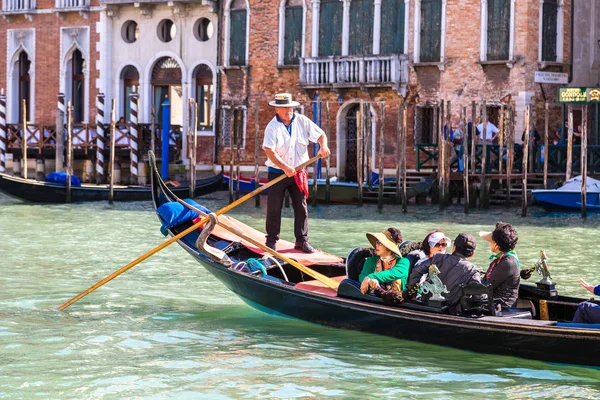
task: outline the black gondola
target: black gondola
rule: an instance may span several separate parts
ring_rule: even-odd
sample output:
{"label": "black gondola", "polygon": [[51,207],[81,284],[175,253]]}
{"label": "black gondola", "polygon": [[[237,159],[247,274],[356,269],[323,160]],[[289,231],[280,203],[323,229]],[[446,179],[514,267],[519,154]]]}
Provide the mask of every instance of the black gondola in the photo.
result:
{"label": "black gondola", "polygon": [[[350,329],[484,353],[507,355],[552,362],[600,366],[600,325],[583,326],[569,323],[579,302],[583,299],[559,295],[551,285],[521,284],[518,302],[528,305],[530,309],[506,313],[502,315],[458,316],[448,314],[445,307],[436,304],[416,301],[404,302],[397,306],[384,305],[378,297],[361,294],[343,281],[337,291],[326,287],[287,263],[263,257],[265,253],[246,241],[238,238],[209,223],[203,228],[192,232],[177,242],[230,290],[252,307],[269,313],[286,316],[332,327]],[[284,254],[328,277],[340,281],[346,277],[346,260],[320,252],[308,255],[290,250]],[[156,209],[168,203],[181,202],[163,183],[154,167],[152,177],[153,199]],[[230,217],[220,216],[217,222],[232,225],[263,241],[263,235]],[[189,220],[166,229],[173,236],[192,226],[193,222]],[[157,212],[160,221],[166,226],[167,221]],[[255,267],[258,260],[260,269]]]}
{"label": "black gondola", "polygon": [[[31,202],[48,203],[65,203],[67,198],[65,185],[22,178],[0,173],[0,190],[10,196]],[[109,197],[109,185],[82,184],[81,186],[71,186],[71,202],[106,201]],[[152,189],[148,186],[128,186],[114,185],[114,201],[139,201],[152,199]],[[223,173],[222,172],[214,176],[196,181],[194,196],[201,196],[221,189]],[[189,187],[186,183],[172,189],[177,196],[185,197],[189,195]]]}

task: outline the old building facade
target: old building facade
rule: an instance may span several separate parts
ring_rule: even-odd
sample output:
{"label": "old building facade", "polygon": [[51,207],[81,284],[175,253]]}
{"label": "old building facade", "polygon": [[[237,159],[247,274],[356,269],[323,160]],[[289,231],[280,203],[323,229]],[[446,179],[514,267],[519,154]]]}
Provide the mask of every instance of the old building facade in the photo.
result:
{"label": "old building facade", "polygon": [[[552,110],[550,128],[556,131],[562,119],[561,108],[556,102],[557,84],[534,82],[535,71],[568,73],[572,85],[595,85],[600,47],[597,43],[599,1],[572,4],[572,0],[222,0],[199,0],[178,2],[109,0],[4,0],[0,27],[0,65],[6,73],[0,75],[0,88],[5,88],[7,99],[7,123],[18,123],[22,119],[21,104],[25,100],[30,124],[56,125],[57,95],[62,92],[73,103],[75,123],[95,124],[98,94],[106,96],[104,122],[108,122],[110,100],[114,99],[118,117],[130,118],[129,93],[139,93],[139,123],[150,124],[154,105],[157,123],[161,122],[160,105],[167,97],[171,104],[171,123],[185,133],[189,130],[185,107],[189,98],[198,100],[200,117],[195,132],[199,137],[198,154],[201,168],[211,169],[230,162],[230,148],[240,136],[241,162],[251,169],[255,162],[255,150],[274,111],[267,104],[276,92],[289,91],[303,106],[301,111],[313,117],[314,100],[318,93],[321,126],[329,126],[332,170],[340,179],[352,180],[356,173],[356,116],[361,99],[369,105],[372,124],[369,147],[375,154],[383,127],[385,146],[385,167],[392,170],[397,164],[396,134],[400,104],[408,105],[408,149],[409,169],[417,166],[415,145],[435,142],[433,110],[442,99],[451,102],[455,125],[461,108],[486,99],[491,120],[497,119],[501,98],[511,103],[515,110],[515,140],[520,142],[525,105],[533,104],[535,125],[542,131],[544,103],[548,102]],[[573,7],[588,23],[577,23],[574,28],[581,30],[591,24],[585,44],[572,40]],[[185,158],[187,144],[184,139],[181,158]]]}

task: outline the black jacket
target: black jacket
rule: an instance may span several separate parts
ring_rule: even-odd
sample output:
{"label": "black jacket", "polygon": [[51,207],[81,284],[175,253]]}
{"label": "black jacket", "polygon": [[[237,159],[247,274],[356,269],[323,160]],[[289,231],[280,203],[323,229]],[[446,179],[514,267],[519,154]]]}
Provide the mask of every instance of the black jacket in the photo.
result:
{"label": "black jacket", "polygon": [[474,282],[481,283],[481,269],[476,266],[459,253],[452,254],[437,254],[428,259],[424,259],[417,263],[417,264],[410,274],[407,285],[408,291],[418,284],[422,276],[427,273],[430,265],[435,264],[440,272],[438,276],[449,292],[441,295],[446,298],[451,313],[457,314],[461,312],[460,305],[460,285]]}
{"label": "black jacket", "polygon": [[491,263],[485,275],[483,280],[485,284],[491,284],[495,304],[500,304],[502,309],[507,309],[513,306],[518,297],[520,281],[520,271],[518,261],[513,257],[502,257],[495,267],[496,259]]}

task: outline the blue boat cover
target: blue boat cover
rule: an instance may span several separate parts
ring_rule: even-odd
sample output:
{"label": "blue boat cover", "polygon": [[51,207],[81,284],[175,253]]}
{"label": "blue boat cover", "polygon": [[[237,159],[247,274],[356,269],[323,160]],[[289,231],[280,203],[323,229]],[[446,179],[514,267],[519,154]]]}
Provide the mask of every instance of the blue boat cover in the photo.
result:
{"label": "blue boat cover", "polygon": [[555,325],[558,327],[571,328],[576,328],[595,329],[600,329],[600,324],[593,324],[577,323],[559,322]]}
{"label": "blue boat cover", "polygon": [[[161,232],[165,235],[167,234],[167,230],[182,223],[193,220],[199,216],[196,212],[177,202],[167,202],[158,207],[157,211],[162,221]],[[191,199],[184,199],[183,201],[208,214],[210,210]]]}
{"label": "blue boat cover", "polygon": [[[59,184],[64,185],[66,185],[66,179],[67,174],[64,172],[55,172],[48,174],[45,179],[47,182]],[[72,175],[71,176],[71,186],[77,187],[81,187],[81,182],[76,176]]]}

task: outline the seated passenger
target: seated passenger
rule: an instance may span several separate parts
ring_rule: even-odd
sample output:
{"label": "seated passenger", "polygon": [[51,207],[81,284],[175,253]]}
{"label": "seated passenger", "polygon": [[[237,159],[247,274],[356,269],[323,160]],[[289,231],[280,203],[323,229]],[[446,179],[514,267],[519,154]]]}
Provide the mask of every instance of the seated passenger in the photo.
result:
{"label": "seated passenger", "polygon": [[412,284],[416,285],[424,274],[428,273],[429,266],[435,264],[440,272],[438,276],[441,281],[445,285],[448,292],[443,294],[446,300],[451,313],[456,314],[461,314],[460,298],[461,294],[460,286],[472,283],[481,283],[481,270],[468,260],[474,255],[476,244],[474,237],[466,233],[461,233],[455,239],[452,254],[437,254],[419,263],[417,268],[410,274],[408,287]]}
{"label": "seated passenger", "polygon": [[451,240],[440,230],[435,230],[426,235],[423,241],[423,250],[425,254],[428,258],[436,254],[445,254],[449,245],[450,247]]}
{"label": "seated passenger", "polygon": [[[600,324],[600,305],[592,302],[587,301],[581,303],[578,307],[572,322],[575,323]],[[582,279],[580,279],[581,285],[587,290],[597,296],[600,296],[600,285],[594,287]]]}
{"label": "seated passenger", "polygon": [[360,289],[363,294],[371,290],[378,288],[387,290],[391,289],[400,292],[408,277],[409,263],[407,259],[402,257],[398,246],[402,241],[401,232],[397,229],[393,228],[389,228],[381,233],[367,233],[366,235],[370,243],[375,249],[376,255],[366,259],[359,277],[361,284]]}
{"label": "seated passenger", "polygon": [[484,239],[489,242],[492,255],[491,257],[492,261],[484,276],[483,284],[491,284],[494,303],[497,310],[506,310],[511,307],[517,301],[520,282],[520,264],[514,249],[518,240],[518,236],[516,231],[510,223],[497,222],[494,232],[480,232],[479,235]]}

